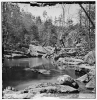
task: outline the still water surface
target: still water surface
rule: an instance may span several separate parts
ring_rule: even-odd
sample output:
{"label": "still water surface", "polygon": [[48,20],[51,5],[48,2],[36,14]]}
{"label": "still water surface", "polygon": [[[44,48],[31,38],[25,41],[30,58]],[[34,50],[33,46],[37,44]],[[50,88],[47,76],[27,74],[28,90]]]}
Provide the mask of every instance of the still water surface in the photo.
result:
{"label": "still water surface", "polygon": [[[56,67],[51,64],[50,61],[50,60],[43,58],[25,58],[21,59],[6,59],[4,62],[4,67],[5,65],[6,69],[8,69],[9,66],[10,68],[10,70],[7,70],[7,72],[8,73],[3,75],[3,79],[4,83],[3,82],[4,88],[7,86],[12,86],[19,90],[25,89],[27,87],[33,85],[33,86],[39,84],[39,83],[50,82],[56,82],[58,76],[66,74],[71,76],[71,77],[76,79],[77,78],[80,76],[76,75],[75,70],[70,68],[68,69],[64,69],[66,70],[61,71]],[[40,70],[44,70],[49,71],[49,74],[39,73],[38,71]],[[36,71],[33,71],[33,69],[35,70],[36,68]]]}

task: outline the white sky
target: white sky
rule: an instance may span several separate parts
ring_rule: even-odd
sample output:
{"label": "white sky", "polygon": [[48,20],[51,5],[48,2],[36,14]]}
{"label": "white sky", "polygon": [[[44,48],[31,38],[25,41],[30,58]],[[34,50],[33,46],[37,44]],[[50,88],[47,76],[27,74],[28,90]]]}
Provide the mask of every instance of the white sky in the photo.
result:
{"label": "white sky", "polygon": [[[43,11],[46,10],[48,16],[51,17],[52,17],[53,21],[56,15],[57,19],[62,13],[62,6],[59,4],[55,5],[57,6],[53,6],[39,7],[34,7],[29,5],[31,4],[19,4],[20,8],[20,9],[24,9],[24,11],[29,12],[33,13],[31,14],[35,16],[39,16],[43,19],[41,20],[45,19],[43,17]],[[66,4],[65,20],[65,21],[68,20],[66,19],[70,17],[70,19],[71,17],[75,24],[76,22],[77,24],[77,17],[78,19],[77,15],[78,16],[77,12],[78,14],[78,9],[80,8],[78,4]]]}

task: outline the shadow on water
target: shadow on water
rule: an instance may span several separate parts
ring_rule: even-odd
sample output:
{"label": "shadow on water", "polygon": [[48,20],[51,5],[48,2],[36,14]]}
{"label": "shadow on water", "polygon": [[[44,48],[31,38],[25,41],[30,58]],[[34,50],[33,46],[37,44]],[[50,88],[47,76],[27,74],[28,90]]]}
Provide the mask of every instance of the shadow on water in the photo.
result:
{"label": "shadow on water", "polygon": [[[34,85],[45,82],[55,82],[58,76],[66,74],[71,76],[71,77],[75,79],[79,77],[79,75],[76,75],[75,70],[73,69],[66,69],[61,71],[56,67],[51,64],[49,60],[40,58],[27,58],[25,59],[5,60],[4,63],[4,68],[5,68],[3,72],[3,78],[2,76],[3,82],[3,88],[5,88],[7,86],[12,86],[19,90],[23,89],[31,85]],[[46,74],[48,72],[49,70],[49,74]],[[44,73],[45,72],[45,75]]]}

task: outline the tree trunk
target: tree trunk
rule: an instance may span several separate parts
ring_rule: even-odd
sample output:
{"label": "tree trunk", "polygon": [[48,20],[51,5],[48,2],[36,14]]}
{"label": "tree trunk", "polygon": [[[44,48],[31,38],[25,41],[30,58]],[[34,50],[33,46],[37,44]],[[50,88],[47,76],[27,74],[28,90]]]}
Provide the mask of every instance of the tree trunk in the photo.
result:
{"label": "tree trunk", "polygon": [[83,10],[91,23],[93,27],[94,29],[95,27],[95,26],[93,22],[88,14],[84,8],[81,4],[79,4],[80,6]]}

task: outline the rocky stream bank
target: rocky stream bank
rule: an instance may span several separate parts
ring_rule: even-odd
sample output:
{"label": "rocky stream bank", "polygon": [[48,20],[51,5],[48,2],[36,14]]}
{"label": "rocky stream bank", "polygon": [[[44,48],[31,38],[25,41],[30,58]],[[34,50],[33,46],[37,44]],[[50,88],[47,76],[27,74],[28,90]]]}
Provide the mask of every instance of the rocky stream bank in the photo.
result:
{"label": "rocky stream bank", "polygon": [[39,83],[39,84],[34,86],[30,86],[22,90],[17,90],[14,88],[9,86],[4,89],[2,95],[3,95],[2,98],[5,99],[30,99],[40,97],[49,97],[66,98],[95,98],[96,94],[96,76],[95,67],[96,69],[95,61],[94,52],[89,52],[86,56],[82,58],[83,57],[77,56],[79,57],[75,56],[63,57],[59,56],[57,60],[55,60],[55,56],[52,60],[52,64],[53,62],[54,66],[57,66],[59,70],[61,70],[65,69],[69,67],[74,68],[76,73],[78,73],[82,74],[82,76],[76,79],[73,79],[71,76],[67,75],[61,75],[60,78],[59,76],[55,82]]}

